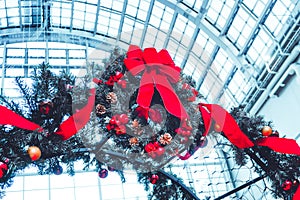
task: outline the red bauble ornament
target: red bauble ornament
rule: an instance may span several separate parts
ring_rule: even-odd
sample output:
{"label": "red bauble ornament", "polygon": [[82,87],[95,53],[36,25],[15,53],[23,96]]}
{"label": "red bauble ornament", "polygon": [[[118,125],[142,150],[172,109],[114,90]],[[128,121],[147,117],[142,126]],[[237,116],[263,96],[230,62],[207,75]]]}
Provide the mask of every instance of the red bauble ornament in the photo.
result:
{"label": "red bauble ornament", "polygon": [[152,184],[156,184],[159,179],[159,176],[155,174],[153,174],[149,179]]}
{"label": "red bauble ornament", "polygon": [[34,161],[38,160],[41,156],[41,150],[36,146],[30,146],[27,151],[28,154],[32,161]]}
{"label": "red bauble ornament", "polygon": [[48,115],[52,109],[53,107],[53,103],[49,100],[44,100],[40,102],[38,106],[39,112],[43,115]]}
{"label": "red bauble ornament", "polygon": [[0,179],[4,177],[6,174],[8,170],[8,166],[7,163],[1,162],[0,163]]}
{"label": "red bauble ornament", "polygon": [[101,178],[106,178],[108,175],[108,170],[106,169],[100,169],[98,173],[98,176]]}
{"label": "red bauble ornament", "polygon": [[52,169],[54,174],[57,175],[61,175],[63,172],[63,168],[59,165],[55,165],[57,166],[53,167],[53,169]]}
{"label": "red bauble ornament", "polygon": [[128,116],[126,115],[128,114],[120,114],[118,118],[118,121],[119,119],[120,123],[125,124],[127,124],[129,120]]}
{"label": "red bauble ornament", "polygon": [[159,156],[163,155],[165,151],[164,147],[160,147],[162,146],[158,147],[155,151],[155,153]]}
{"label": "red bauble ornament", "polygon": [[154,151],[156,148],[153,143],[148,143],[147,146],[146,144],[144,148],[147,153]]}
{"label": "red bauble ornament", "polygon": [[273,131],[272,132],[272,128],[269,126],[264,126],[262,129],[262,135],[266,137],[271,135]]}
{"label": "red bauble ornament", "polygon": [[283,190],[287,191],[290,190],[293,184],[292,181],[288,180],[286,180],[282,185]]}

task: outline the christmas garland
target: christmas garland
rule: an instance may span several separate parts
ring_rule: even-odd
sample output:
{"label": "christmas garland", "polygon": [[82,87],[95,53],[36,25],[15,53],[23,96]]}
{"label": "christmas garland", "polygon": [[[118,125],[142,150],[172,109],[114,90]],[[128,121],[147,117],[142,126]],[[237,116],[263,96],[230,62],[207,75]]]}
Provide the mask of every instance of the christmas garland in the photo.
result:
{"label": "christmas garland", "polygon": [[[234,111],[230,114],[219,105],[202,103],[201,95],[194,88],[195,84],[191,77],[183,75],[175,64],[166,50],[157,52],[155,48],[147,48],[143,50],[132,44],[126,54],[115,51],[107,63],[104,72],[94,77],[87,77],[97,84],[90,89],[85,86],[78,92],[86,94],[85,103],[80,102],[80,108],[74,109],[75,99],[70,102],[65,102],[71,93],[65,82],[62,87],[59,80],[55,80],[56,85],[51,87],[58,88],[54,95],[52,94],[48,84],[43,84],[42,92],[49,93],[45,96],[55,97],[52,101],[44,100],[39,102],[37,106],[39,91],[32,92],[37,95],[32,98],[18,80],[19,85],[23,92],[30,110],[29,114],[25,114],[13,104],[7,103],[11,109],[0,105],[0,111],[5,114],[0,117],[0,124],[14,126],[8,131],[4,125],[1,130],[2,143],[0,152],[3,157],[0,167],[0,182],[7,184],[14,174],[14,168],[21,169],[34,161],[38,166],[46,162],[50,162],[54,173],[62,171],[58,164],[58,158],[67,163],[81,159],[86,160],[87,165],[95,161],[99,169],[99,177],[105,178],[108,172],[101,166],[106,165],[120,172],[129,166],[140,173],[157,171],[167,163],[175,158],[183,160],[189,159],[195,152],[205,144],[206,136],[212,132],[218,132],[232,143],[237,156],[237,162],[243,165],[247,156],[256,162],[258,171],[267,173],[273,183],[275,196],[280,197],[294,195],[294,199],[299,198],[299,161],[300,149],[295,140],[275,136],[271,128],[260,118],[252,118],[248,116],[239,109]],[[84,148],[95,154],[97,161],[91,160],[87,152],[73,151],[75,147],[79,149]],[[51,77],[51,71],[42,69],[42,78]],[[11,136],[16,143],[13,150],[7,145],[12,144]],[[28,152],[28,158],[24,154],[24,148]],[[29,143],[20,143],[22,138]],[[61,102],[66,103],[67,108],[60,107],[65,105]],[[19,155],[23,160],[16,160]],[[65,115],[69,117],[64,120]],[[39,149],[44,145],[44,149]]]}

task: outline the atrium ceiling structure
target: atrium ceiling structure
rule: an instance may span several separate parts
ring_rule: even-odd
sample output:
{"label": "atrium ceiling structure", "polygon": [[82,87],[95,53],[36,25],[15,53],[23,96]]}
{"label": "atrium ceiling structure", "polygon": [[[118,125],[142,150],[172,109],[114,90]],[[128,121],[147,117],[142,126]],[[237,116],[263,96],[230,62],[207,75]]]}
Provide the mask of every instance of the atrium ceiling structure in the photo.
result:
{"label": "atrium ceiling structure", "polygon": [[[28,79],[35,66],[43,62],[49,63],[56,70],[66,69],[78,75],[84,67],[84,63],[93,61],[99,63],[108,56],[114,47],[118,46],[126,50],[131,43],[143,48],[154,47],[158,50],[163,48],[167,49],[177,65],[182,68],[183,73],[191,75],[196,82],[196,87],[204,97],[207,102],[220,104],[224,107],[229,108],[242,104],[246,105],[245,109],[251,113],[256,114],[262,104],[275,89],[281,87],[279,81],[288,68],[294,63],[299,62],[300,20],[300,1],[294,0],[142,0],[138,1],[132,0],[0,0],[0,60],[1,68],[0,93],[12,97],[19,97],[15,87],[12,83],[16,76],[22,76]],[[197,159],[190,161],[190,165],[180,164],[173,164],[172,171],[177,167],[177,172],[185,175],[187,183],[203,198],[213,193],[216,197],[235,187],[237,174],[241,171],[233,172],[234,166],[227,161],[228,156],[223,149],[219,149],[209,158],[202,156],[201,165]],[[192,176],[197,170],[202,172],[210,172],[203,177],[203,173],[198,177]],[[200,181],[209,186],[204,190]],[[227,172],[219,175],[219,171]],[[182,170],[183,165],[186,170]]]}
{"label": "atrium ceiling structure", "polygon": [[[197,88],[204,96],[208,102],[217,102],[228,108],[244,103],[249,111],[253,106],[278,71],[299,41],[299,1],[291,0],[246,0],[242,1],[226,0],[143,0],[139,1],[123,0],[79,0],[0,0],[0,55],[3,59],[2,67],[7,68],[19,66],[25,70],[31,64],[43,60],[51,63],[52,58],[59,62],[61,67],[75,66],[72,61],[89,56],[88,48],[100,49],[104,52],[110,51],[113,46],[119,46],[127,50],[129,44],[139,45],[141,48],[152,47],[159,49],[165,48],[169,51],[177,65],[181,67],[185,74],[192,75],[197,84]],[[79,56],[70,49],[60,55],[51,52],[55,49],[56,44],[50,42],[68,43],[81,45]],[[18,54],[11,54],[9,49],[14,48],[13,43],[27,42],[23,50],[19,50]],[[31,42],[47,42],[41,47],[47,46],[45,52],[39,51],[39,47]],[[13,63],[12,59],[18,59],[17,65]],[[31,61],[34,57],[39,60]],[[6,76],[4,70],[2,78]],[[103,57],[99,52],[99,58]]]}

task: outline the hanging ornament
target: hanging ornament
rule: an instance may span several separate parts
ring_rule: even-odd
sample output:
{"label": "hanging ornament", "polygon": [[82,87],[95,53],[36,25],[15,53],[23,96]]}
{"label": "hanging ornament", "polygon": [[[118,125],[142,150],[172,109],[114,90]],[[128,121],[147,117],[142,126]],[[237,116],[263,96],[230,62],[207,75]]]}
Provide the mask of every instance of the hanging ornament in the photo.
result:
{"label": "hanging ornament", "polygon": [[121,114],[118,116],[118,120],[119,120],[121,124],[127,124],[129,120],[129,119],[127,114]]}
{"label": "hanging ornament", "polygon": [[272,128],[269,126],[264,126],[262,129],[262,135],[266,137],[271,135],[273,131],[272,132]]}
{"label": "hanging ornament", "polygon": [[293,184],[292,181],[288,180],[286,180],[282,185],[282,189],[286,191],[290,190]]}
{"label": "hanging ornament", "polygon": [[149,177],[150,183],[155,184],[156,184],[159,179],[159,176],[156,174],[152,174],[150,178]]}
{"label": "hanging ornament", "polygon": [[56,175],[60,175],[64,172],[63,171],[62,165],[61,167],[58,163],[57,165],[52,168],[54,169],[52,169],[54,174]]}
{"label": "hanging ornament", "polygon": [[171,143],[172,139],[172,137],[170,133],[164,133],[164,134],[160,136],[159,140],[161,144],[166,145]]}
{"label": "hanging ornament", "polygon": [[30,146],[27,151],[28,154],[32,161],[34,161],[38,160],[41,156],[41,150],[36,146]]}
{"label": "hanging ornament", "polygon": [[99,170],[98,175],[100,178],[106,178],[108,175],[108,170],[103,168]]}
{"label": "hanging ornament", "polygon": [[134,137],[133,137],[129,139],[129,143],[131,146],[135,146],[138,145],[138,141],[139,143],[138,138]]}
{"label": "hanging ornament", "polygon": [[106,107],[104,105],[98,104],[96,106],[96,115],[99,116],[100,116],[106,113]]}
{"label": "hanging ornament", "polygon": [[40,102],[39,102],[38,106],[39,112],[43,115],[48,115],[52,109],[53,108],[53,104],[51,100],[44,100]]}
{"label": "hanging ornament", "polygon": [[8,169],[8,166],[6,162],[1,162],[0,160],[0,179],[4,177],[7,173]]}

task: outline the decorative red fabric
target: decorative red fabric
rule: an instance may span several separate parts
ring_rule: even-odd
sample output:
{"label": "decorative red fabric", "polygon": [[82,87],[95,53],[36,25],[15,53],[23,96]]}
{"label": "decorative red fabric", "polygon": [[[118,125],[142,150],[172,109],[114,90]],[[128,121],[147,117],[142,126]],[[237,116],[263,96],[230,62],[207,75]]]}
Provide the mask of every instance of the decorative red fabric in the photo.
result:
{"label": "decorative red fabric", "polygon": [[180,76],[180,68],[176,66],[172,59],[167,50],[164,49],[158,52],[157,52],[155,48],[147,48],[143,51],[137,46],[131,45],[127,53],[127,57],[124,61],[124,63],[127,68],[134,76],[142,72],[143,72],[140,82],[140,86],[137,98],[137,102],[140,106],[145,108],[149,108],[154,92],[155,87],[159,93],[161,97],[165,107],[168,112],[181,119],[187,119],[188,115],[185,110],[180,100],[174,91],[170,83],[171,82],[175,83],[179,80]]}
{"label": "decorative red fabric", "polygon": [[[94,88],[90,90],[92,95],[89,97],[87,105],[84,107],[61,124],[55,134],[61,135],[63,140],[67,140],[68,139],[75,134],[82,128],[86,125],[90,118],[90,114],[93,108],[95,99],[95,93],[96,89]],[[6,125],[6,124],[18,127],[19,128],[27,130],[32,130],[32,131],[36,130],[42,133],[43,129],[43,128],[37,124],[34,123],[28,120],[9,109],[5,107],[0,105],[0,114],[1,112],[0,120],[0,124],[2,125]]]}
{"label": "decorative red fabric", "polygon": [[300,186],[298,186],[297,190],[293,196],[293,200],[299,200],[300,198]]}
{"label": "decorative red fabric", "polygon": [[43,130],[41,126],[30,121],[19,115],[13,111],[5,107],[0,105],[0,124],[3,125],[10,125],[27,130],[33,130],[31,131],[37,130],[40,132]]}
{"label": "decorative red fabric", "polygon": [[204,113],[205,114],[201,117],[206,118],[205,121],[208,121],[212,119],[220,126],[220,128],[230,142],[239,148],[246,148],[253,147],[254,143],[241,131],[238,125],[232,116],[224,109],[220,106],[216,104],[207,104],[201,103],[200,106],[200,111],[203,111],[201,107],[202,106],[206,107],[210,113],[211,117],[211,119],[206,119],[210,116],[204,111]]}
{"label": "decorative red fabric", "polygon": [[294,154],[300,156],[300,148],[296,141],[293,139],[282,138],[276,137],[267,137],[259,139],[254,143],[259,146],[264,146],[268,147],[273,150],[280,153],[289,154]]}
{"label": "decorative red fabric", "polygon": [[205,109],[207,108],[201,105],[199,105],[199,109],[201,113],[202,117],[204,123],[205,131],[203,134],[203,136],[207,136],[211,128],[212,118],[211,120],[211,115],[207,109]]}
{"label": "decorative red fabric", "polygon": [[94,88],[90,90],[90,91],[92,95],[90,96],[88,100],[87,105],[77,112],[70,117],[61,124],[55,134],[61,135],[63,140],[67,140],[68,139],[75,134],[86,125],[90,118],[90,113],[91,113],[94,106],[95,99],[95,95],[96,89]]}

